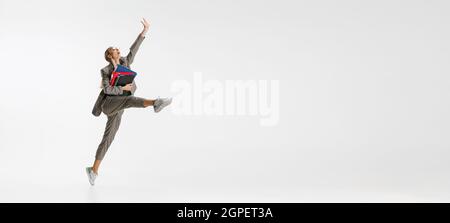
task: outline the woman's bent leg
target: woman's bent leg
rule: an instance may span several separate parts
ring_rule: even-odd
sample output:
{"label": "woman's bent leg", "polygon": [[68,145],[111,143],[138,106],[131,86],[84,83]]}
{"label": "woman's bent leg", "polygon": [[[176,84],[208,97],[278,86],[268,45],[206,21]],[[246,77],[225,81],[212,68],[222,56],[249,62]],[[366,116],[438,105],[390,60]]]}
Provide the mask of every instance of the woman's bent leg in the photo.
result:
{"label": "woman's bent leg", "polygon": [[132,96],[108,96],[105,101],[106,102],[102,105],[102,109],[104,113],[108,116],[112,115],[124,109],[135,107],[138,108],[142,108],[146,107],[146,102],[147,100],[143,98]]}

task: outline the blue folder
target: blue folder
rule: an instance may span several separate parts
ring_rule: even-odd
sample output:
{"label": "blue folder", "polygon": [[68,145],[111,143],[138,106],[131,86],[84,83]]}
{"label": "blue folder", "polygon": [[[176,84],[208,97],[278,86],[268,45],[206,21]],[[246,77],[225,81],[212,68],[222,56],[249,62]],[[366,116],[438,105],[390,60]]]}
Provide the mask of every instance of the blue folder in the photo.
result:
{"label": "blue folder", "polygon": [[[111,86],[124,86],[132,83],[137,74],[137,73],[122,65],[117,65],[117,67],[115,71],[114,70],[112,74],[111,83],[110,81]],[[126,92],[125,90],[124,95],[131,95],[131,92]]]}

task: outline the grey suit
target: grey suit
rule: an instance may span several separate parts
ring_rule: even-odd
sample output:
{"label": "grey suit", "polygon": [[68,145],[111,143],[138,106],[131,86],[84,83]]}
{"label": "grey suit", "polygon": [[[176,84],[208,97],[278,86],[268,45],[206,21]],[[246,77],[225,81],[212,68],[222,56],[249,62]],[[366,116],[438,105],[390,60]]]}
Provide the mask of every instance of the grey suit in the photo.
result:
{"label": "grey suit", "polygon": [[[102,85],[103,90],[99,94],[91,113],[95,116],[99,116],[103,112],[108,118],[102,140],[97,149],[96,156],[97,161],[103,159],[119,128],[124,109],[134,107],[144,108],[144,99],[133,95],[137,88],[136,84],[133,80],[131,92],[131,95],[127,96],[122,95],[123,91],[121,87],[117,86],[109,86],[111,75],[114,70],[114,66],[111,62],[109,65],[101,69]],[[137,52],[142,42],[146,38],[139,35],[130,48],[130,51],[126,57],[119,58],[120,64],[129,68],[132,63]]]}

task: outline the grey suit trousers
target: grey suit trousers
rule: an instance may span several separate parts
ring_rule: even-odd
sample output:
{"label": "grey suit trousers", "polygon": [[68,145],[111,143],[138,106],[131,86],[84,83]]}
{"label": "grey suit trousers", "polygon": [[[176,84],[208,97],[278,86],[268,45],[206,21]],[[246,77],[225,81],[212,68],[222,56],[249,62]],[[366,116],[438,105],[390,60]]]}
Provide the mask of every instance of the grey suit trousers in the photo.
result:
{"label": "grey suit trousers", "polygon": [[125,109],[134,107],[139,108],[144,108],[144,99],[139,97],[131,96],[106,96],[104,102],[101,106],[104,114],[107,115],[107,122],[103,136],[102,140],[97,149],[96,156],[96,160],[102,160],[111,144],[119,128],[121,121],[121,119]]}

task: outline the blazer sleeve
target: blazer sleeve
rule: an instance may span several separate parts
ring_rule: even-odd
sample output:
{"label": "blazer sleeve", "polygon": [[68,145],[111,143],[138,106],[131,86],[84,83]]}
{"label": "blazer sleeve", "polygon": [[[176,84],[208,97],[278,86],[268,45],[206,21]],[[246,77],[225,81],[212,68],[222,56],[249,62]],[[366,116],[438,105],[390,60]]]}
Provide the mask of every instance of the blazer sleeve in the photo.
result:
{"label": "blazer sleeve", "polygon": [[131,90],[131,92],[134,96],[134,92],[136,91],[137,87],[135,82],[133,79]]}
{"label": "blazer sleeve", "polygon": [[142,36],[140,33],[133,43],[130,48],[130,51],[126,57],[129,66],[130,65],[131,65],[138,50],[141,44],[145,38],[145,36]]}
{"label": "blazer sleeve", "polygon": [[128,66],[130,66],[133,62],[135,57],[138,50],[145,38],[145,36],[143,36],[139,33],[138,37],[136,39],[133,43],[130,48],[130,51],[126,57],[127,58]]}
{"label": "blazer sleeve", "polygon": [[101,71],[102,81],[102,87],[105,94],[110,95],[119,95],[123,94],[123,91],[121,87],[119,86],[111,86],[110,83],[110,77],[109,79],[110,74],[105,73],[102,69]]}

